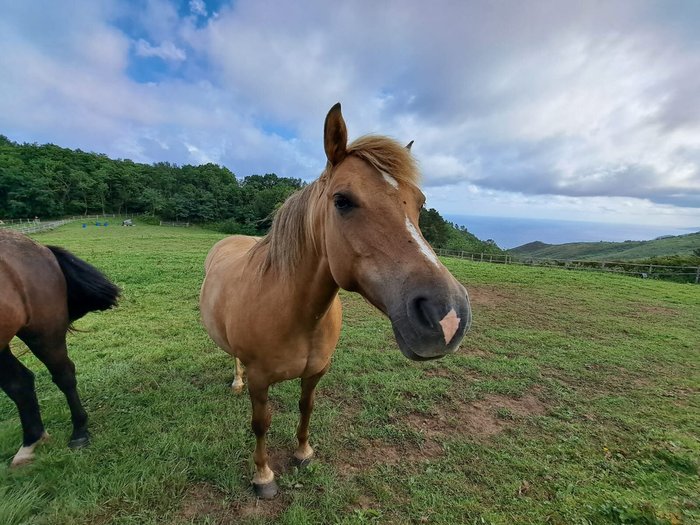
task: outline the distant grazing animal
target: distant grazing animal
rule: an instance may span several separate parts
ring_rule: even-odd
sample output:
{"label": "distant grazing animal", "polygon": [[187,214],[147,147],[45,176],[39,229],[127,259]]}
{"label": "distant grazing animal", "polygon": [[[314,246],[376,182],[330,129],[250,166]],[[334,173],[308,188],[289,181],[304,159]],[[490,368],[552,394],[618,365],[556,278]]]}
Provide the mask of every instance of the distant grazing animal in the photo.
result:
{"label": "distant grazing animal", "polygon": [[76,387],[75,366],[67,355],[66,334],[72,322],[92,311],[103,310],[116,306],[120,290],[95,268],[62,248],[41,246],[26,236],[7,230],[0,230],[0,386],[17,406],[23,431],[23,445],[12,459],[12,467],[27,463],[33,459],[35,447],[47,437],[41,417],[34,385],[34,375],[11,353],[9,343],[16,334],[50,371],[54,382],[65,395],[70,408],[73,428],[69,446],[74,449],[88,444],[87,414],[83,408]]}
{"label": "distant grazing animal", "polygon": [[271,418],[268,406],[269,385],[288,379],[301,378],[300,421],[297,431],[298,445],[293,457],[302,466],[313,456],[308,429],[316,385],[329,368],[341,329],[341,304],[338,297],[339,288],[358,292],[390,319],[399,348],[406,357],[418,361],[442,357],[456,351],[472,320],[467,291],[443,266],[421,234],[418,225],[419,212],[425,200],[418,186],[418,171],[409,149],[388,138],[379,136],[364,136],[347,145],[347,132],[339,103],[327,113],[323,136],[328,165],[318,180],[291,196],[277,212],[269,234],[262,239],[235,235],[218,242],[208,254],[199,304],[204,325],[215,343],[236,358],[236,377],[232,387],[239,393],[243,387],[241,363],[247,371],[248,389],[252,403],[252,427],[257,439],[254,455],[256,470],[252,481],[258,497],[272,498],[278,491],[266,452],[265,437]]}

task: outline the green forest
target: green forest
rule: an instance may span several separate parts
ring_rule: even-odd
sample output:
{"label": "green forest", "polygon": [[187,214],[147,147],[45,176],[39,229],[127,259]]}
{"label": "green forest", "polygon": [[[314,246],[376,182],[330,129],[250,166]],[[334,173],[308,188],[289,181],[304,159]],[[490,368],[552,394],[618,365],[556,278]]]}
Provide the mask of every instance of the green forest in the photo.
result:
{"label": "green forest", "polygon": [[[228,168],[213,164],[179,166],[165,162],[150,164],[137,163],[127,159],[114,160],[102,154],[73,150],[50,144],[18,144],[0,134],[0,219],[30,218],[37,217],[43,220],[74,215],[99,214],[146,214],[166,220],[186,221],[228,233],[264,234],[270,226],[275,209],[291,194],[306,184],[300,179],[280,177],[272,173],[261,175],[255,174],[239,179]],[[446,222],[434,208],[421,211],[421,227],[426,238],[434,247],[471,252],[501,252],[493,241],[481,241],[463,228]]]}

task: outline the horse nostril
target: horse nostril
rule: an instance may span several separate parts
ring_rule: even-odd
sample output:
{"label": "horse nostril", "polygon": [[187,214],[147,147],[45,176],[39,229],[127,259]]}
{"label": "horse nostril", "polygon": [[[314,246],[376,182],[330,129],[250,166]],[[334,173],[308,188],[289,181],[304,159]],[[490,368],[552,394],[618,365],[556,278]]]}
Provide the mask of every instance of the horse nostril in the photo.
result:
{"label": "horse nostril", "polygon": [[435,312],[431,305],[429,300],[423,297],[419,297],[413,300],[413,309],[415,317],[421,325],[431,328],[436,328],[438,320]]}

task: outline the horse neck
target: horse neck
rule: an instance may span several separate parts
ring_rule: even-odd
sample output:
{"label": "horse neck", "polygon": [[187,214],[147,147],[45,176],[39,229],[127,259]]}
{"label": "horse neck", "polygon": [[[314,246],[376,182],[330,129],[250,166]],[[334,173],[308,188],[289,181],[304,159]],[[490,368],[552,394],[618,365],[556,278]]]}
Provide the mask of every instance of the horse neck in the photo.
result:
{"label": "horse neck", "polygon": [[300,267],[304,267],[294,279],[295,296],[299,301],[300,311],[306,311],[311,319],[317,321],[325,314],[338,293],[339,287],[333,279],[326,256],[314,253],[307,257],[302,258]]}
{"label": "horse neck", "polygon": [[339,287],[333,278],[325,251],[323,238],[320,238],[316,247],[310,244],[305,244],[299,260],[291,273],[282,275],[271,269],[265,274],[264,279],[268,281],[266,286],[277,286],[284,291],[284,300],[299,318],[305,318],[309,323],[314,324],[326,313],[337,295]]}
{"label": "horse neck", "polygon": [[315,325],[321,320],[330,307],[338,292],[339,288],[333,279],[327,259],[324,255],[320,256],[309,250],[301,259],[298,268],[293,275],[284,277],[286,281],[284,288],[287,293],[288,309],[295,311],[295,315],[302,324]]}

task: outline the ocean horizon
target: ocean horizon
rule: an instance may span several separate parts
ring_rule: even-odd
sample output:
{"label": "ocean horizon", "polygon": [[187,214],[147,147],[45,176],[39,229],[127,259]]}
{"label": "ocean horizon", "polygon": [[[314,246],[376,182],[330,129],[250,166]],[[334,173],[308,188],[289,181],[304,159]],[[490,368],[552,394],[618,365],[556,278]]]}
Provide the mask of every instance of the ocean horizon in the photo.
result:
{"label": "ocean horizon", "polygon": [[693,228],[675,228],[664,226],[655,226],[615,223],[606,223],[579,221],[480,216],[445,214],[445,219],[465,227],[481,240],[492,239],[502,248],[508,249],[532,242],[539,241],[551,244],[559,244],[575,242],[589,242],[610,241],[614,242],[650,240],[667,235],[681,235],[700,231],[700,226]]}

